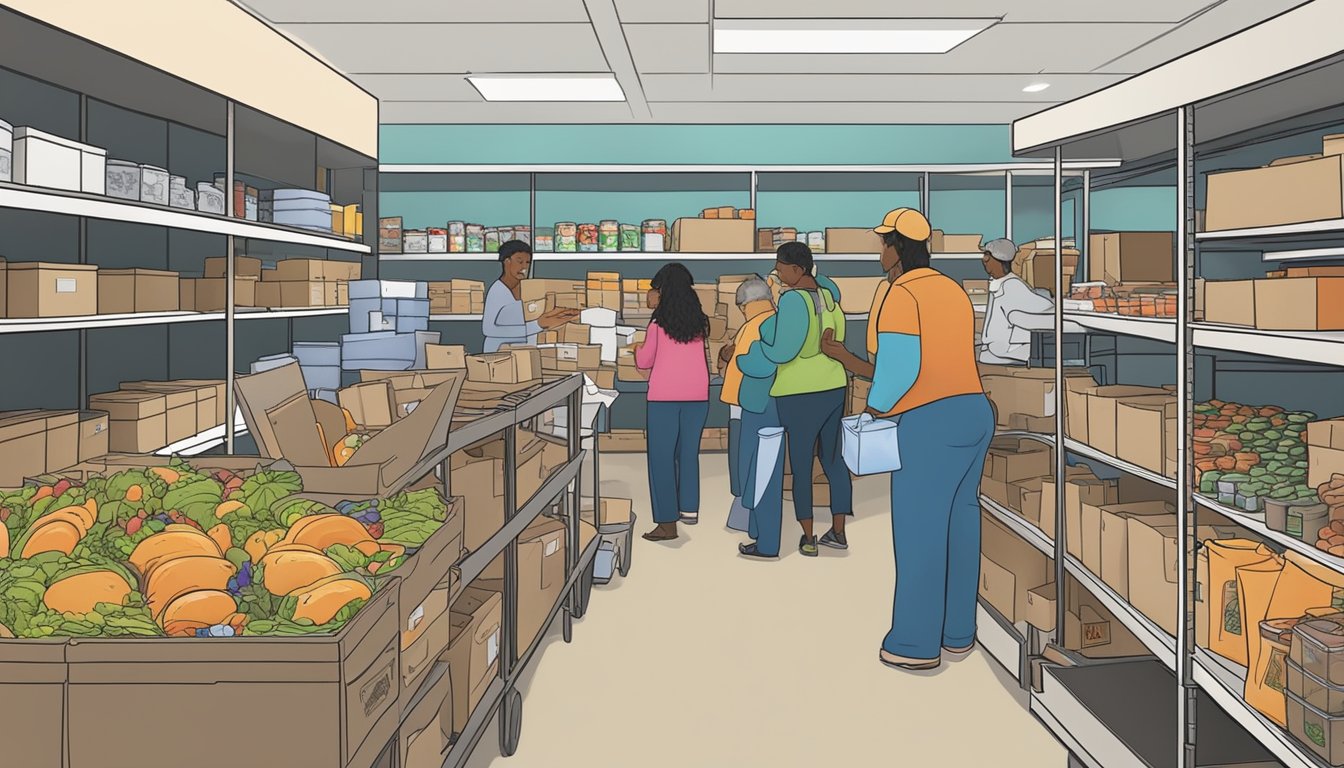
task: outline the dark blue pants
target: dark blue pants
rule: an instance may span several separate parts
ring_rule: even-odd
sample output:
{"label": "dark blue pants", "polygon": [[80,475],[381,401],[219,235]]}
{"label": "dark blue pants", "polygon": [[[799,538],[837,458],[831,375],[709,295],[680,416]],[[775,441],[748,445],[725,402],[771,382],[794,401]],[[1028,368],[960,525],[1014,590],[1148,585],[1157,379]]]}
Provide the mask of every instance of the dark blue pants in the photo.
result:
{"label": "dark blue pants", "polygon": [[742,498],[743,491],[740,467],[742,463],[740,459],[742,447],[742,420],[738,418],[730,418],[728,430],[728,458],[730,489],[732,496],[736,499]]}
{"label": "dark blue pants", "polygon": [[939,658],[941,647],[958,648],[971,645],[975,638],[980,549],[980,482],[988,446],[994,431],[994,416],[986,396],[976,394],[953,397],[931,403],[903,414],[899,424],[901,468],[891,476],[892,526],[897,576],[891,629],[882,643],[883,650],[907,658],[927,660]]}
{"label": "dark blue pants", "polygon": [[708,412],[708,401],[693,402],[648,402],[647,414],[648,468],[651,500],[654,521],[661,524],[678,522],[681,512],[699,512],[700,476],[699,458],[702,435]]}
{"label": "dark blue pants", "polygon": [[[760,552],[768,556],[778,556],[780,547],[782,515],[783,445],[771,462],[760,454],[761,431],[779,430],[779,422],[776,405],[772,398],[764,413],[758,414],[743,410],[741,419],[742,445],[738,463],[743,503],[750,510],[749,535],[755,541]],[[763,478],[766,486],[758,498],[756,491]]]}
{"label": "dark blue pants", "polygon": [[852,492],[851,477],[842,455],[840,425],[844,410],[846,390],[841,389],[787,396],[775,398],[781,425],[786,430],[789,458],[793,481],[792,493],[796,519],[802,521],[813,518],[813,496],[812,475],[815,458],[819,458],[821,466],[830,486],[832,515],[852,515]]}

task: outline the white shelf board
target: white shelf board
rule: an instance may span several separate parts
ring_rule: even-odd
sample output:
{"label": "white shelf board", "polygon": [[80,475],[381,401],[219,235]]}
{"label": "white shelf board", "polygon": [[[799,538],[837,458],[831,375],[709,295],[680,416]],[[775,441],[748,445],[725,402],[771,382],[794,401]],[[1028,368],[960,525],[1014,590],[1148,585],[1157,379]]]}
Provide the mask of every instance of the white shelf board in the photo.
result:
{"label": "white shelf board", "polygon": [[1030,709],[1078,761],[1089,768],[1152,768],[1147,762],[1137,755],[1083,702],[1055,677],[1051,668],[1043,672],[1042,692],[1031,692]]}
{"label": "white shelf board", "polygon": [[1176,641],[1173,637],[1134,607],[1072,556],[1065,556],[1065,569],[1127,627],[1149,650],[1153,655],[1174,671],[1176,667]]}
{"label": "white shelf board", "polygon": [[[189,456],[196,455],[225,444],[225,425],[220,425],[204,431],[196,435],[169,445],[155,453],[160,456],[179,455]],[[235,436],[248,435],[248,429],[240,411],[236,411],[235,420]]]}
{"label": "white shelf board", "polygon": [[480,321],[484,318],[482,314],[435,314],[430,316],[430,321]]}
{"label": "white shelf board", "polygon": [[[43,318],[18,318],[0,319],[0,334],[47,332],[145,326],[225,320],[225,312],[172,311],[168,312],[158,312]],[[318,308],[255,310],[240,307],[235,313],[236,320],[278,319],[347,314],[349,307],[326,307]]]}
{"label": "white shelf board", "polygon": [[1274,263],[1288,261],[1323,259],[1337,259],[1344,258],[1344,247],[1319,248],[1273,251],[1263,251],[1261,261]]}
{"label": "white shelf board", "polygon": [[1313,545],[1294,538],[1285,533],[1270,529],[1263,518],[1263,513],[1256,515],[1232,508],[1215,500],[1196,493],[1195,500],[1197,504],[1222,516],[1233,522],[1282,547],[1297,552],[1325,567],[1340,573],[1344,573],[1344,559],[1329,554],[1318,549]]}
{"label": "white shelf board", "polygon": [[1202,689],[1232,718],[1288,768],[1326,768],[1327,764],[1277,725],[1246,703],[1243,697],[1246,675],[1245,669],[1202,648],[1196,648],[1192,670],[1194,683]]}
{"label": "white shelf board", "polygon": [[[715,253],[609,251],[605,252],[537,252],[533,254],[533,262],[592,261],[775,261],[776,255],[772,252],[731,252]],[[494,253],[381,253],[379,257],[380,261],[401,262],[495,262],[499,259]],[[813,260],[820,262],[831,262],[878,261],[878,254],[816,253]],[[936,253],[930,255],[933,260],[981,260],[982,255],[978,253]]]}
{"label": "white shelf board", "polygon": [[1194,346],[1327,365],[1344,366],[1344,331],[1268,331],[1243,327],[1199,323],[1192,325]]}
{"label": "white shelf board", "polygon": [[1070,438],[1065,438],[1065,449],[1071,452],[1106,464],[1114,468],[1149,481],[1167,488],[1175,489],[1176,481],[1172,479],[1099,451],[1089,445]]}
{"label": "white shelf board", "polygon": [[1063,314],[1066,319],[1085,329],[1098,332],[1145,338],[1174,344],[1176,340],[1177,327],[1175,318],[1148,318],[1124,316],[1112,314],[1071,311],[1067,311]]}
{"label": "white shelf board", "polygon": [[4,183],[0,183],[0,207],[117,221],[222,235],[230,235],[279,243],[312,246],[364,254],[371,253],[371,247],[361,243],[301,230],[194,211],[167,207],[95,195]]}
{"label": "white shelf board", "polygon": [[487,263],[499,261],[497,253],[379,253],[378,257],[380,261],[395,262],[480,262]]}
{"label": "white shelf board", "polygon": [[976,642],[1016,680],[1020,682],[1022,653],[1025,640],[1015,629],[1011,630],[1006,627],[1003,619],[989,606],[977,599],[977,617]]}
{"label": "white shelf board", "polygon": [[[379,164],[380,173],[675,173],[826,172],[877,173],[965,173],[1053,171],[1053,162],[1019,161],[1006,163],[895,165],[739,165],[717,164],[558,164],[541,165],[499,164]],[[1119,167],[1119,160],[1102,159],[1083,161],[1066,161],[1062,167],[1072,175],[1079,175],[1084,170]]]}
{"label": "white shelf board", "polygon": [[1283,225],[1247,228],[1196,233],[1196,240],[1202,242],[1241,239],[1267,239],[1337,233],[1344,236],[1344,219],[1326,220]]}
{"label": "white shelf board", "polygon": [[1052,538],[1013,511],[985,495],[980,496],[981,507],[993,517],[1041,552],[1052,558],[1054,554],[1054,547]]}

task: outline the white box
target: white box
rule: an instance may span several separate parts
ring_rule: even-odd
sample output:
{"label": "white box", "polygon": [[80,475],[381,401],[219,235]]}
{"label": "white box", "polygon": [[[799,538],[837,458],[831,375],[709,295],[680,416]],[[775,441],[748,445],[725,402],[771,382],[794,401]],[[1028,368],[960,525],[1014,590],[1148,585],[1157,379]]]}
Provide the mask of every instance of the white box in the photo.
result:
{"label": "white box", "polygon": [[580,317],[580,323],[591,326],[594,330],[601,328],[614,330],[616,326],[617,314],[615,310],[599,307],[582,310]]}
{"label": "white box", "polygon": [[170,175],[166,170],[149,165],[142,164],[140,167],[141,171],[141,183],[140,200],[144,202],[167,206],[170,202]]}
{"label": "white box", "polygon": [[12,181],[23,184],[104,195],[106,187],[106,153],[104,149],[60,137],[25,126],[13,130]]}
{"label": "white box", "polygon": [[135,163],[116,159],[111,159],[106,162],[106,175],[105,194],[110,197],[138,201],[141,193],[141,174],[139,165]]}
{"label": "white box", "polygon": [[225,215],[225,199],[223,191],[210,182],[199,182],[196,186],[197,209],[202,212],[220,215]]}
{"label": "white box", "polygon": [[13,130],[11,125],[0,119],[0,181],[10,182],[12,175],[12,150]]}
{"label": "white box", "polygon": [[380,285],[380,292],[381,298],[410,299],[427,298],[427,291],[420,291],[419,287],[420,283],[409,281],[403,281],[381,280]]}

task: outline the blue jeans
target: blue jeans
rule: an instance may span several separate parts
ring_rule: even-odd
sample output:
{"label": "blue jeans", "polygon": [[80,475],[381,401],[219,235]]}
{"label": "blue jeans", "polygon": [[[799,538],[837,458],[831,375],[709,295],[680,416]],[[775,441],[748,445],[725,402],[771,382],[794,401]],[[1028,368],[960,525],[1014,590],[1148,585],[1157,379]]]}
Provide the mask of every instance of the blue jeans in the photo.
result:
{"label": "blue jeans", "polygon": [[832,515],[852,515],[852,492],[851,477],[842,455],[840,425],[844,410],[846,390],[842,389],[772,398],[776,401],[781,425],[786,430],[790,465],[793,478],[793,500],[796,519],[800,521],[813,519],[813,478],[814,457],[818,457],[830,487]]}
{"label": "blue jeans", "polygon": [[661,524],[678,522],[681,512],[699,512],[700,480],[699,457],[703,430],[708,414],[708,401],[692,402],[649,402],[647,413],[648,470],[651,501],[654,521]]}
{"label": "blue jeans", "polygon": [[741,464],[740,460],[742,439],[741,419],[730,418],[728,430],[728,459],[730,491],[735,500],[743,497],[743,489],[741,475]]}
{"label": "blue jeans", "polygon": [[[750,511],[749,535],[755,542],[760,553],[769,556],[779,556],[782,520],[783,467],[784,452],[782,445],[772,464],[763,465],[759,451],[760,431],[770,429],[778,429],[780,425],[775,401],[771,399],[765,412],[760,414],[743,411],[741,421],[741,451],[738,463],[742,502]],[[761,496],[757,499],[756,492],[759,473],[767,473],[768,481]]]}
{"label": "blue jeans", "polygon": [[980,548],[980,482],[988,446],[994,432],[994,417],[987,397],[978,394],[957,396],[927,404],[902,415],[899,426],[901,468],[891,476],[892,527],[897,573],[891,629],[884,639],[882,649],[902,657],[923,660],[938,659],[942,647],[959,648],[971,645],[975,640]]}

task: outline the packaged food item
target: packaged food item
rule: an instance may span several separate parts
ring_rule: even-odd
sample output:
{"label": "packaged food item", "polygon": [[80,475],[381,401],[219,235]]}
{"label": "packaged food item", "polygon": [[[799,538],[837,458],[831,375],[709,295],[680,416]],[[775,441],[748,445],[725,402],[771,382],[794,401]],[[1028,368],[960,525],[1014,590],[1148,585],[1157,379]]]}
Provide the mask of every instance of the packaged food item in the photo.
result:
{"label": "packaged food item", "polygon": [[1209,650],[1242,666],[1248,666],[1248,645],[1238,593],[1237,572],[1239,568],[1266,562],[1274,558],[1273,553],[1262,543],[1247,539],[1223,539],[1204,542],[1209,561],[1209,594],[1205,599],[1210,629]]}
{"label": "packaged food item", "polygon": [[1288,660],[1291,644],[1292,630],[1298,619],[1274,619],[1261,622],[1258,628],[1261,640],[1261,648],[1259,660],[1254,669],[1255,681],[1263,691],[1281,696],[1286,692],[1288,677]]}
{"label": "packaged food item", "polygon": [[1310,675],[1336,686],[1344,686],[1344,616],[1337,615],[1304,621],[1295,626],[1291,641],[1290,660]]}
{"label": "packaged food item", "polygon": [[484,233],[484,238],[485,252],[492,253],[498,253],[501,243],[501,234],[499,228],[485,228]]}
{"label": "packaged food item", "polygon": [[399,217],[383,217],[379,219],[379,252],[384,253],[400,253],[402,246],[402,232],[403,218]]}
{"label": "packaged food item", "polygon": [[628,224],[619,224],[620,236],[620,251],[638,251],[640,248],[640,242],[641,230],[639,226]]}
{"label": "packaged food item", "polygon": [[577,224],[572,222],[557,222],[555,226],[553,243],[555,253],[570,253],[577,252]]}
{"label": "packaged food item", "polygon": [[577,230],[578,252],[598,252],[599,231],[597,224],[586,223],[584,224],[579,224]]}
{"label": "packaged food item", "polygon": [[169,194],[170,176],[167,170],[143,164],[139,166],[141,183],[139,198],[141,202],[151,203],[165,206],[169,204]]}
{"label": "packaged food item", "polygon": [[513,238],[532,245],[532,233],[530,225],[517,225],[513,227]]}
{"label": "packaged food item", "polygon": [[654,253],[665,251],[667,235],[667,220],[644,220],[641,225],[642,233],[641,251]]}
{"label": "packaged food item", "polygon": [[428,252],[428,234],[426,230],[411,230],[409,229],[404,231],[403,240],[403,252],[408,254]]}
{"label": "packaged food item", "polygon": [[461,221],[449,221],[447,224],[447,244],[448,252],[453,253],[461,253],[466,252],[466,224]]}
{"label": "packaged food item", "polygon": [[106,164],[106,194],[111,197],[129,200],[139,200],[141,195],[140,166],[135,163],[121,160],[109,159]]}
{"label": "packaged food item", "polygon": [[500,245],[515,239],[514,234],[515,231],[513,227],[498,227],[497,229]]}
{"label": "packaged food item", "polygon": [[426,229],[427,241],[427,253],[448,253],[448,232],[447,228],[430,227]]}
{"label": "packaged food item", "polygon": [[485,234],[483,225],[468,223],[465,227],[466,253],[481,253],[485,252]]}
{"label": "packaged food item", "polygon": [[619,250],[620,240],[620,226],[619,222],[612,220],[604,220],[599,223],[598,240],[598,250],[604,252],[613,252]]}
{"label": "packaged food item", "polygon": [[245,187],[244,198],[244,207],[245,219],[254,222],[259,220],[259,204],[260,194],[258,189],[253,187]]}
{"label": "packaged food item", "polygon": [[821,253],[825,251],[825,244],[824,233],[820,231],[816,231],[807,233],[806,243],[814,253]]}
{"label": "packaged food item", "polygon": [[1289,692],[1287,696],[1287,729],[1296,739],[1309,747],[1318,755],[1332,766],[1344,766],[1344,724],[1344,718],[1330,716],[1308,703],[1303,698]]}
{"label": "packaged food item", "polygon": [[203,212],[218,215],[225,215],[225,198],[223,190],[211,182],[198,182],[196,186],[197,210]]}
{"label": "packaged food item", "polygon": [[1330,523],[1329,507],[1315,500],[1307,499],[1298,500],[1265,498],[1263,504],[1269,529],[1285,533],[1299,540],[1314,543],[1321,528]]}
{"label": "packaged food item", "polygon": [[1307,672],[1299,665],[1288,658],[1287,663],[1287,688],[1290,693],[1300,698],[1320,711],[1332,717],[1344,717],[1344,688],[1334,685]]}
{"label": "packaged food item", "polygon": [[169,203],[171,207],[185,209],[194,210],[196,206],[195,196],[192,190],[188,189],[186,185],[187,181],[185,177],[177,176],[170,176],[169,195]]}
{"label": "packaged food item", "polygon": [[1262,675],[1258,674],[1264,641],[1258,627],[1265,619],[1282,567],[1274,558],[1263,562],[1237,569],[1238,596],[1243,632],[1247,639],[1248,673],[1243,693],[1244,700],[1267,717],[1282,725],[1284,724],[1284,699],[1282,693],[1262,685]]}

